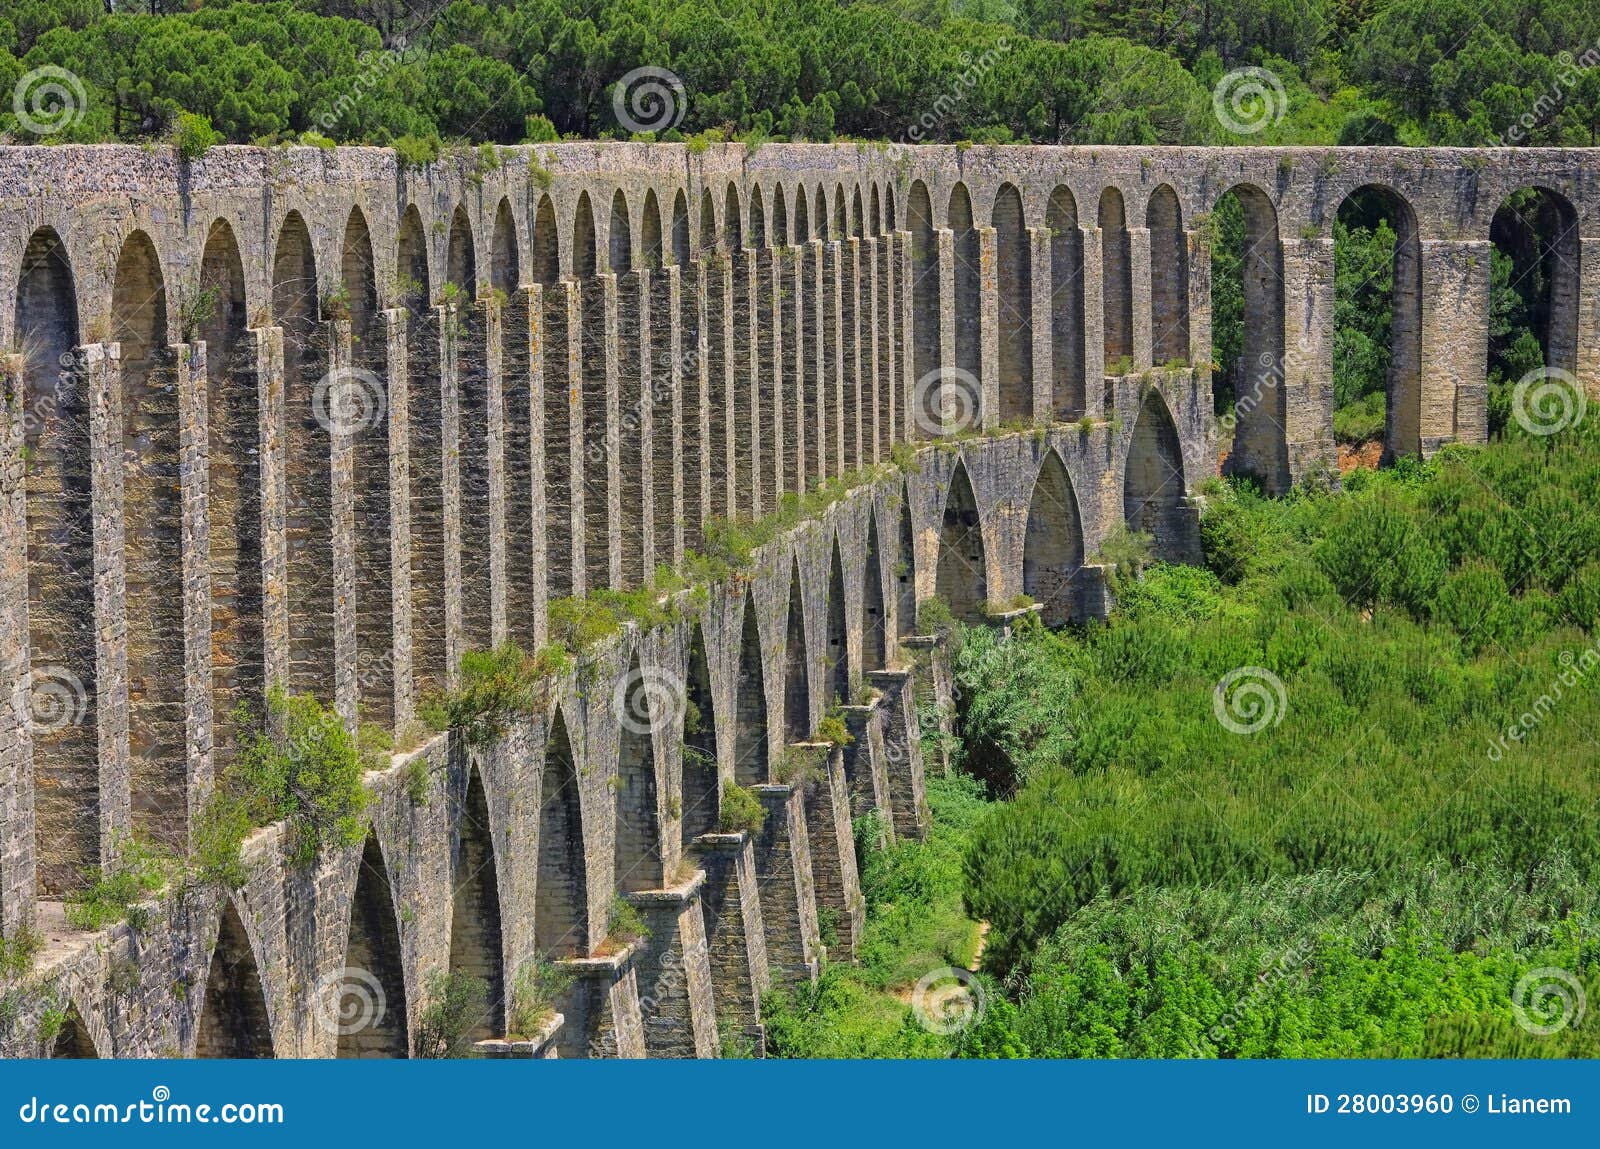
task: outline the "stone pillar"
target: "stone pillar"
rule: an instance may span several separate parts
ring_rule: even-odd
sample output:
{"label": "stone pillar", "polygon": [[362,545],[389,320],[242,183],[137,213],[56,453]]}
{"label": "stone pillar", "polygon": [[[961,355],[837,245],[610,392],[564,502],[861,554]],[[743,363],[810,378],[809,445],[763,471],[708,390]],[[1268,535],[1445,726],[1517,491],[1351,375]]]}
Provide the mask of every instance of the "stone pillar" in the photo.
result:
{"label": "stone pillar", "polygon": [[[96,634],[100,856],[102,868],[114,859],[117,846],[132,830],[128,726],[126,580],[123,544],[124,516],[121,347],[116,343],[86,348],[86,386],[91,396],[91,462]],[[281,331],[277,331],[279,356],[276,378],[281,413]],[[281,556],[282,534],[280,517],[278,547]]]}
{"label": "stone pillar", "polygon": [[587,346],[580,401],[583,425],[582,446],[577,465],[581,468],[585,511],[583,548],[587,573],[586,592],[621,588],[620,477],[618,454],[619,393],[618,364],[622,352],[619,335],[617,276],[606,272],[582,287],[583,292],[599,292],[600,340]]}
{"label": "stone pillar", "polygon": [[818,477],[839,477],[849,465],[846,454],[845,425],[845,341],[843,330],[845,313],[842,298],[844,287],[841,244],[836,239],[823,245],[821,298],[824,317],[820,329],[823,388],[823,436],[825,465]]}
{"label": "stone pillar", "polygon": [[760,1050],[765,1038],[760,1022],[760,997],[771,986],[764,921],[752,839],[749,834],[704,834],[695,841],[695,852],[705,874],[701,900],[716,1016],[726,1033],[741,1033]]}
{"label": "stone pillar", "polygon": [[828,922],[836,936],[839,958],[853,962],[865,920],[865,904],[857,871],[849,789],[845,777],[842,748],[826,743],[793,744],[790,751],[816,754],[820,775],[798,785],[805,811],[807,836],[812,845],[811,862],[822,952],[829,952],[823,923]]}
{"label": "stone pillar", "polygon": [[278,326],[250,330],[255,341],[261,408],[260,466],[262,531],[261,540],[263,588],[262,609],[263,614],[264,676],[266,683],[287,683],[289,667],[286,533],[287,485],[283,359],[283,331]]}
{"label": "stone pillar", "polygon": [[680,283],[678,336],[681,353],[674,361],[683,364],[679,385],[683,433],[679,440],[682,478],[681,519],[683,523],[683,546],[686,551],[700,547],[702,525],[709,508],[707,387],[708,379],[704,262],[696,262],[683,269]]}
{"label": "stone pillar", "polygon": [[632,942],[615,955],[565,959],[554,964],[572,979],[557,1006],[565,1021],[556,1037],[557,1055],[562,1058],[612,1058],[639,1059],[647,1057],[634,961],[642,943]]}
{"label": "stone pillar", "polygon": [[1030,317],[1032,336],[1032,417],[1035,422],[1049,423],[1054,421],[1054,349],[1052,303],[1053,284],[1052,231],[1049,227],[1031,227],[1027,229],[1031,279]]}
{"label": "stone pillar", "polygon": [[1185,357],[1195,372],[1196,379],[1209,389],[1211,382],[1212,323],[1210,250],[1198,232],[1186,231],[1184,237],[1187,252],[1188,280],[1186,287],[1188,304],[1188,344]]}
{"label": "stone pillar", "polygon": [[894,245],[891,259],[896,283],[894,300],[896,329],[898,405],[895,435],[898,440],[911,441],[918,438],[915,419],[915,390],[917,381],[915,347],[912,237],[908,229],[894,233]]}
{"label": "stone pillar", "polygon": [[[716,274],[708,277],[708,338],[712,341],[709,361],[711,376],[708,400],[712,405],[708,425],[710,429],[708,451],[711,461],[711,512],[731,519],[739,513],[735,440],[744,430],[735,427],[736,391],[740,381],[736,378],[734,338],[734,290],[731,254],[712,253],[710,257],[716,267]],[[716,307],[711,307],[710,292],[716,293]]]}
{"label": "stone pillar", "polygon": [[[957,320],[955,304],[956,287],[955,254],[955,238],[952,229],[937,229],[939,292],[938,338],[939,342],[939,361],[944,387],[950,386],[958,366],[956,347],[956,326]],[[929,401],[928,406],[930,415],[940,409],[940,403]],[[981,395],[972,397],[974,402],[981,402]],[[982,412],[971,412],[978,416]],[[946,427],[947,432],[955,428]]]}
{"label": "stone pillar", "polygon": [[1128,227],[1130,252],[1130,277],[1132,293],[1132,351],[1134,372],[1149,371],[1153,366],[1153,301],[1151,274],[1151,239],[1148,227]]}
{"label": "stone pillar", "polygon": [[[411,577],[409,379],[407,348],[408,314],[405,309],[386,309],[379,315],[387,349],[388,434],[390,511],[390,540],[394,713],[396,730],[406,726],[415,716]],[[274,488],[265,479],[266,455],[263,451],[263,516],[266,512],[265,495]],[[263,556],[269,532],[263,529]],[[267,587],[274,585],[268,571]]]}
{"label": "stone pillar", "polygon": [[819,968],[820,944],[811,858],[802,798],[792,785],[765,784],[753,788],[766,811],[765,821],[755,840],[754,852],[769,966],[773,976],[787,984],[815,980]]}
{"label": "stone pillar", "polygon": [[[491,646],[501,646],[509,637],[507,610],[507,516],[505,457],[505,396],[504,327],[506,315],[502,305],[493,298],[480,299],[477,306],[484,339],[483,366],[485,377],[486,426],[485,434],[488,505],[486,509],[489,585],[487,630]],[[483,619],[474,622],[474,632],[484,628]]]}
{"label": "stone pillar", "polygon": [[1334,328],[1334,246],[1332,238],[1296,239],[1281,238],[1283,303],[1283,401],[1291,482],[1297,482],[1318,473],[1337,474],[1332,427],[1333,400],[1332,347]]}
{"label": "stone pillar", "polygon": [[[890,788],[885,757],[883,731],[879,713],[880,699],[875,699],[867,705],[847,705],[841,708],[845,725],[852,740],[842,747],[843,765],[848,790],[852,817],[862,817],[874,810],[882,811],[887,821],[892,824]],[[866,679],[871,685],[873,672],[868,672]]]}
{"label": "stone pillar", "polygon": [[999,356],[1000,339],[997,234],[993,227],[979,225],[976,229],[979,251],[979,308],[980,374],[982,426],[985,431],[992,431],[999,426],[1001,419]]}
{"label": "stone pillar", "polygon": [[1600,236],[1584,236],[1578,240],[1579,266],[1577,281],[1576,321],[1575,326],[1574,373],[1592,401],[1600,397]]}
{"label": "stone pillar", "polygon": [[461,657],[466,648],[462,576],[461,436],[460,417],[464,342],[469,335],[469,322],[465,316],[465,305],[460,302],[440,305],[435,309],[441,337],[441,470],[443,486],[443,543],[445,639],[445,681],[452,687],[459,683]]}
{"label": "stone pillar", "polygon": [[545,374],[544,289],[539,284],[519,289],[525,299],[525,305],[513,313],[525,317],[528,360],[525,378],[507,379],[505,386],[526,390],[528,427],[517,429],[517,434],[526,436],[528,444],[528,473],[525,480],[528,486],[528,522],[516,525],[515,530],[531,532],[526,552],[529,569],[512,568],[507,578],[526,582],[526,600],[532,615],[530,626],[535,647],[543,646],[547,639],[548,589],[544,573],[550,559],[546,527]]}
{"label": "stone pillar", "polygon": [[760,279],[756,250],[745,248],[733,253],[734,280],[732,365],[734,370],[732,413],[729,430],[734,460],[733,469],[734,505],[739,513],[757,519],[764,513],[761,422],[763,408],[761,402],[759,307],[758,298]]}
{"label": "stone pillar", "polygon": [[649,930],[634,961],[645,1046],[649,1057],[716,1058],[720,1053],[709,953],[700,895],[706,874],[697,870],[689,881],[674,888],[628,894],[628,901],[639,909]]}
{"label": "stone pillar", "polygon": [[[585,563],[586,529],[585,509],[586,505],[584,454],[585,430],[582,397],[584,369],[582,293],[578,282],[565,280],[553,286],[559,306],[564,296],[566,324],[566,346],[548,348],[549,353],[565,356],[567,366],[566,379],[567,384],[566,411],[568,416],[567,451],[570,543],[568,555],[552,554],[552,563],[571,564],[571,596],[581,598],[586,594],[589,586]],[[555,401],[561,404],[561,396],[555,396]]]}
{"label": "stone pillar", "polygon": [[646,584],[654,568],[653,433],[650,299],[652,286],[652,271],[638,270],[617,276],[618,366],[617,422],[611,470],[615,478],[616,534],[622,588],[636,589]]}
{"label": "stone pillar", "polygon": [[786,487],[786,422],[782,397],[786,394],[784,333],[786,248],[762,248],[757,252],[755,332],[759,349],[755,363],[757,408],[765,422],[765,448],[762,458],[764,492],[770,492],[770,503],[763,503],[767,511],[776,510]]}
{"label": "stone pillar", "polygon": [[26,426],[28,397],[24,355],[0,356],[0,598],[11,607],[0,611],[0,696],[7,700],[0,707],[0,934],[10,939],[17,927],[32,924],[37,883],[32,748],[33,701],[30,664],[31,646],[28,614],[20,607],[28,602],[28,552],[26,494]]}
{"label": "stone pillar", "polygon": [[[209,436],[206,345],[202,342],[192,345],[175,344],[171,349],[177,365],[181,518],[181,581],[183,601],[184,690],[186,762],[186,841],[191,841],[196,818],[212,788],[213,746],[210,554],[208,502],[209,490],[208,449]],[[353,623],[352,619],[349,677],[353,686]]]}
{"label": "stone pillar", "polygon": [[652,273],[650,304],[651,385],[647,397],[651,413],[652,473],[652,532],[654,539],[653,561],[679,567],[684,553],[683,366],[681,310],[681,270],[674,265]]}
{"label": "stone pillar", "polygon": [[810,239],[805,245],[800,257],[804,271],[802,288],[805,322],[801,337],[800,361],[803,365],[801,377],[804,399],[802,403],[807,481],[813,485],[827,475],[828,436],[825,416],[828,373],[825,361],[825,328],[822,242]]}
{"label": "stone pillar", "polygon": [[1422,240],[1422,406],[1420,430],[1423,455],[1428,457],[1450,441],[1480,443],[1487,440],[1487,402],[1486,365],[1490,295],[1490,258],[1493,245],[1487,240]]}
{"label": "stone pillar", "polygon": [[1081,227],[1084,382],[1084,414],[1095,422],[1107,418],[1106,384],[1103,232],[1097,227]]}
{"label": "stone pillar", "polygon": [[880,330],[886,310],[888,285],[880,275],[882,241],[875,235],[858,242],[864,267],[861,291],[861,326],[860,353],[863,366],[863,463],[876,465],[886,453],[884,438],[886,418],[884,407],[887,367],[887,333]]}
{"label": "stone pillar", "polygon": [[341,400],[336,389],[342,385],[361,386],[355,379],[350,320],[341,319],[328,322],[328,387],[319,410],[326,412],[329,428],[329,528],[333,632],[333,707],[349,730],[356,729],[360,692],[356,640],[353,439],[347,421],[337,416]]}
{"label": "stone pillar", "polygon": [[[939,706],[941,733],[954,737],[949,725],[954,704],[952,684],[948,672],[948,662],[941,643],[932,640],[921,650],[915,663],[916,679],[909,670],[884,670],[869,672],[866,678],[882,695],[877,706],[881,724],[882,756],[895,835],[920,839],[926,834],[928,823],[923,756],[916,701],[925,691]],[[941,773],[948,772],[947,763],[940,762]]]}
{"label": "stone pillar", "polygon": [[861,242],[858,237],[850,236],[840,241],[841,279],[840,337],[843,362],[842,383],[842,413],[845,426],[843,468],[847,471],[859,469],[868,455],[864,435],[868,422],[866,415],[867,391],[862,359]]}

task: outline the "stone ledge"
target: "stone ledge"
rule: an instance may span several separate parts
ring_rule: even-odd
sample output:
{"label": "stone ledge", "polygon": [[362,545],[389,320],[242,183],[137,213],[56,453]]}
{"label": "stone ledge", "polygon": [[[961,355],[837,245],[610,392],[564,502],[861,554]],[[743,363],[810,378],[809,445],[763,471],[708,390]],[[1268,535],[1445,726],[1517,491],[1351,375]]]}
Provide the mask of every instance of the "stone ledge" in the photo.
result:
{"label": "stone ledge", "polygon": [[493,1038],[475,1042],[473,1048],[478,1055],[486,1059],[537,1059],[555,1056],[552,1044],[564,1024],[564,1014],[554,1012],[540,1027],[537,1033],[527,1038]]}
{"label": "stone ledge", "polygon": [[634,957],[644,945],[641,939],[631,941],[615,954],[558,959],[554,965],[581,978],[614,978],[631,964]]}
{"label": "stone ledge", "polygon": [[687,881],[675,886],[652,890],[630,892],[623,895],[628,902],[636,906],[657,905],[683,905],[697,897],[706,880],[705,870],[697,869]]}

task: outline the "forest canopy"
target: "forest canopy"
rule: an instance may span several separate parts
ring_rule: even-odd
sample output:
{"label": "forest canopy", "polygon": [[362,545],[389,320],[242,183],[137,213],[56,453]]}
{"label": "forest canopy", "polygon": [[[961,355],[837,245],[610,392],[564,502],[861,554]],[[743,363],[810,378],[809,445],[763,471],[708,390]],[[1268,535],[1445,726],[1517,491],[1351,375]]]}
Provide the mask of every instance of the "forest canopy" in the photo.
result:
{"label": "forest canopy", "polygon": [[[1183,5],[1135,0],[786,0],[605,0],[580,7],[561,0],[271,0],[12,0],[0,14],[0,92],[0,132],[19,142],[145,141],[197,133],[201,143],[461,141],[510,144],[563,138],[629,138],[612,105],[617,82],[638,68],[665,69],[682,85],[679,114],[653,138],[672,139],[714,131],[724,138],[1076,144],[1595,144],[1600,127],[1600,8],[1583,0],[1209,0]],[[1244,132],[1220,114],[1217,98],[1240,69],[1261,69],[1259,86],[1246,94]],[[29,115],[66,96],[68,115]]]}

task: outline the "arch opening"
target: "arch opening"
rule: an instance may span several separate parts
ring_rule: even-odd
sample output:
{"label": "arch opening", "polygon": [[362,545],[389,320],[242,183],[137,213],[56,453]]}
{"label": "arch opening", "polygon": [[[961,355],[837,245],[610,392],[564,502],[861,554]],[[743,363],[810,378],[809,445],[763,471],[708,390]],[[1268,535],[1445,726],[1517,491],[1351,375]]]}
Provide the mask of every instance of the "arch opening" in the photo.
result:
{"label": "arch opening", "polygon": [[[1490,308],[1486,376],[1492,394],[1544,367],[1574,376],[1578,366],[1580,230],[1576,211],[1568,198],[1546,187],[1530,186],[1514,191],[1500,203],[1491,221]],[[1490,403],[1494,432],[1499,430],[1504,417],[1499,403]]]}
{"label": "arch opening", "polygon": [[[450,232],[447,281],[455,290],[448,302],[445,353],[454,357],[457,400],[457,467],[459,486],[458,508],[461,641],[468,649],[485,649],[492,644],[491,608],[492,588],[490,506],[492,498],[489,456],[490,401],[486,314],[477,297],[476,243],[464,205],[456,207]],[[446,667],[447,678],[454,669]]]}
{"label": "arch opening", "polygon": [[617,889],[625,893],[659,889],[665,884],[665,862],[662,841],[658,783],[652,733],[655,720],[648,685],[637,658],[625,682],[626,694],[621,707],[622,719],[619,746],[617,784],[615,790],[614,878]]}
{"label": "arch opening", "polygon": [[446,331],[439,308],[433,307],[426,238],[419,210],[411,204],[403,216],[398,242],[398,264],[402,278],[400,293],[408,310],[406,346],[409,490],[406,494],[411,522],[410,576],[412,599],[412,641],[411,664],[414,696],[419,698],[446,685],[444,501],[443,496],[443,341]]}
{"label": "arch opening", "polygon": [[534,282],[548,287],[560,281],[560,241],[553,200],[547,195],[542,197],[536,212],[532,240],[532,270]]}
{"label": "arch opening", "polygon": [[810,665],[804,625],[803,600],[799,568],[796,561],[792,573],[786,625],[784,698],[785,738],[787,743],[808,741],[812,733],[810,691]]}
{"label": "arch opening", "polygon": [[1131,267],[1131,239],[1127,226],[1124,200],[1119,190],[1107,186],[1100,197],[1097,219],[1102,235],[1104,351],[1105,373],[1109,376],[1123,375],[1132,370],[1133,342],[1133,321]]}
{"label": "arch opening", "polygon": [[992,214],[996,245],[998,324],[998,378],[1001,421],[1025,420],[1033,417],[1033,368],[1032,273],[1030,239],[1026,226],[1020,194],[1014,185],[1006,182],[997,192]]}
{"label": "arch opening", "polygon": [[940,367],[940,284],[938,238],[934,227],[931,203],[927,187],[919,180],[912,184],[909,209],[912,246],[912,281],[913,369],[918,384],[912,423],[924,438],[938,437],[938,404],[925,394],[928,379]]}
{"label": "arch opening", "polygon": [[665,264],[660,206],[654,188],[647,191],[644,199],[640,229],[641,235],[641,252],[644,268],[653,271],[660,270]]}
{"label": "arch opening", "polygon": [[535,940],[540,953],[550,959],[586,956],[589,952],[588,895],[580,798],[575,761],[564,715],[557,710],[547,740],[541,786],[535,926]]}
{"label": "arch opening", "polygon": [[954,345],[957,373],[955,382],[978,393],[973,398],[981,396],[982,364],[981,341],[981,250],[969,194],[964,184],[957,182],[949,199],[947,219],[953,242],[954,274]]}
{"label": "arch opening", "polygon": [[696,837],[717,829],[720,804],[720,788],[718,784],[718,753],[715,709],[702,627],[697,622],[693,627],[688,655],[685,691],[681,836],[685,849]]}
{"label": "arch opening", "polygon": [[764,667],[754,600],[748,593],[744,601],[735,709],[734,781],[743,787],[767,783],[769,775],[769,745]]}
{"label": "arch opening", "polygon": [[1269,493],[1281,493],[1290,485],[1284,389],[1284,295],[1282,257],[1276,213],[1268,196],[1254,185],[1242,184],[1223,194],[1212,214],[1217,237],[1211,249],[1213,359],[1221,367],[1214,382],[1215,402],[1226,426],[1232,425],[1233,439],[1226,463],[1227,473],[1255,476]]}
{"label": "arch opening", "polygon": [[351,902],[343,971],[334,1000],[320,1005],[335,1017],[344,1014],[340,1006],[347,998],[362,1005],[358,1025],[340,1026],[335,1056],[342,1058],[405,1058],[409,1055],[406,987],[397,912],[389,872],[377,835],[370,828],[363,845]]}
{"label": "arch opening", "polygon": [[1180,443],[1174,423],[1159,393],[1152,391],[1146,394],[1130,438],[1124,476],[1124,516],[1128,529],[1150,536],[1154,557],[1163,562],[1197,562],[1199,555],[1198,514],[1189,504]]}
{"label": "arch opening", "polygon": [[608,229],[608,258],[610,271],[619,276],[628,274],[633,268],[633,254],[630,223],[626,198],[622,190],[618,189],[613,196]]}
{"label": "arch opening", "polygon": [[831,553],[828,595],[827,659],[828,663],[826,677],[829,705],[836,706],[849,702],[851,698],[851,667],[848,654],[848,639],[846,615],[845,587],[839,546],[836,538]]}
{"label": "arch opening", "polygon": [[449,966],[451,973],[469,976],[483,984],[485,1007],[482,1017],[466,1032],[468,1040],[479,1041],[504,1034],[507,1023],[507,1002],[497,858],[481,768],[469,763],[467,791],[454,819],[458,830],[452,880],[453,895]]}
{"label": "arch opening", "polygon": [[1189,365],[1189,269],[1187,239],[1182,220],[1181,206],[1171,185],[1162,184],[1155,189],[1147,206],[1146,223],[1150,239],[1151,260],[1152,356],[1155,363],[1164,366]]}
{"label": "arch opening", "polygon": [[1087,411],[1083,246],[1075,199],[1066,187],[1058,187],[1051,193],[1046,212],[1046,224],[1050,234],[1051,270],[1051,295],[1052,409],[1056,421],[1071,421],[1081,418]]}
{"label": "arch opening", "polygon": [[195,1051],[196,1058],[263,1059],[275,1057],[268,1010],[257,963],[240,915],[231,900],[224,900],[218,933],[206,980]]}
{"label": "arch opening", "polygon": [[880,556],[878,515],[875,509],[868,518],[863,590],[861,669],[867,672],[884,669],[888,654],[887,621],[884,607],[883,574]]}
{"label": "arch opening", "polygon": [[950,608],[954,617],[962,622],[977,623],[986,619],[987,587],[986,554],[977,502],[964,462],[958,462],[952,475],[942,518],[936,587],[938,594]]}
{"label": "arch opening", "polygon": [[916,597],[915,545],[910,503],[909,489],[903,485],[901,490],[898,523],[898,559],[895,572],[896,586],[897,629],[899,638],[911,637],[917,632]]}
{"label": "arch opening", "polygon": [[1084,562],[1082,526],[1073,484],[1062,460],[1055,450],[1050,450],[1046,455],[1036,479],[1029,507],[1023,558],[1023,591],[1043,606],[1042,620],[1048,626],[1060,626],[1072,620],[1074,613],[1074,587]]}
{"label": "arch opening", "polygon": [[76,1004],[68,1004],[56,1035],[50,1045],[48,1056],[51,1060],[74,1059],[96,1059],[100,1057]]}

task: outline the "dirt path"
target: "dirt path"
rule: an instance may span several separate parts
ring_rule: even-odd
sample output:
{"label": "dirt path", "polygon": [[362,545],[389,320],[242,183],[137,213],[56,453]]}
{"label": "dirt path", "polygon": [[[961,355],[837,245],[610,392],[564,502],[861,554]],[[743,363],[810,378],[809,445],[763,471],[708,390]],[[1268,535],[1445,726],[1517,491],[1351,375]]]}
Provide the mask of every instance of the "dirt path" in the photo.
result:
{"label": "dirt path", "polygon": [[977,946],[973,957],[968,967],[969,970],[974,972],[978,971],[986,945],[987,936],[991,925],[986,921],[981,921],[979,925],[979,934]]}

